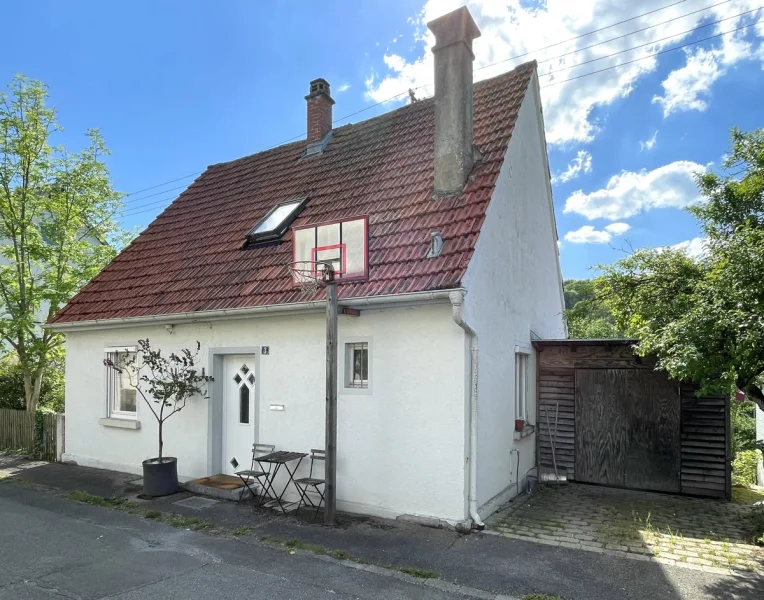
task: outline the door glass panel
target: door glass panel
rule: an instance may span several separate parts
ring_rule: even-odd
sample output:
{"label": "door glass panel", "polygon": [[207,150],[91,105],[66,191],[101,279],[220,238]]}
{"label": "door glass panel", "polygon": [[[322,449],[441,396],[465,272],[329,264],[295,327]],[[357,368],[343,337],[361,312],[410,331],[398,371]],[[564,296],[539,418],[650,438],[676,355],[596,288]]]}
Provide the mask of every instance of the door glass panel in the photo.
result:
{"label": "door glass panel", "polygon": [[239,419],[240,424],[249,424],[250,420],[250,388],[246,385],[242,385],[239,389],[240,396],[239,401],[240,404],[239,409],[240,414]]}

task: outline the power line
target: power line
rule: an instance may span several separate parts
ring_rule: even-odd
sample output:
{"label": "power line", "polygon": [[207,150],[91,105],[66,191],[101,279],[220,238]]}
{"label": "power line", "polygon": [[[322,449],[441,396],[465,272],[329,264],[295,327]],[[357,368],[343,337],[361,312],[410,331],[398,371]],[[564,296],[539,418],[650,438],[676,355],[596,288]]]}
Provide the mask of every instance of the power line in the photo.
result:
{"label": "power line", "polygon": [[[567,67],[560,68],[540,76],[548,76],[554,73],[573,69],[588,64],[609,58],[641,48],[654,45],[654,44],[695,32],[699,30],[724,21],[740,17],[750,13],[759,11],[762,7],[759,7],[731,16],[681,32],[662,38],[609,54],[605,56],[595,58]],[[746,25],[733,30],[705,38],[698,41],[703,41],[740,30],[751,25]],[[624,65],[629,63],[620,63]]]}
{"label": "power line", "polygon": [[[587,73],[564,80],[553,82],[539,87],[544,88],[549,87],[567,82],[577,80],[589,76],[625,66],[660,55],[678,50],[704,42],[709,40],[718,38],[750,27],[764,21],[764,19],[760,19],[760,20],[741,26],[731,30],[710,36],[671,48],[662,50],[652,54],[644,56],[622,63]],[[155,210],[156,209],[150,209],[135,211],[124,216],[130,216]],[[160,208],[165,209],[170,203]],[[621,52],[610,55],[613,56],[621,53]],[[609,58],[607,56],[601,58]],[[564,71],[568,69],[560,69]]]}
{"label": "power line", "polygon": [[[122,214],[123,217],[130,216],[134,214],[138,214],[147,211],[139,209],[155,206],[163,204],[173,200],[177,197],[174,193],[173,195],[167,196],[158,200],[153,201],[144,205],[140,205],[135,207],[132,207]],[[156,210],[152,208],[148,208],[148,210]]]}
{"label": "power line", "polygon": [[133,196],[140,193],[161,187],[167,184],[172,183],[185,179],[198,174],[202,171],[196,172],[168,181],[133,192],[127,194],[123,197],[128,197]]}
{"label": "power line", "polygon": [[[532,50],[473,70],[478,71],[519,58],[576,40],[599,32],[661,11],[683,3],[688,0],[680,0],[652,10],[602,27],[549,45],[544,47]],[[339,123],[359,114],[380,106],[407,94],[407,90],[337,119],[333,121],[333,125]],[[199,171],[190,174],[126,194],[123,198],[131,197],[146,191],[152,190],[203,173]],[[302,133],[273,146],[259,150],[262,152],[302,138]],[[700,10],[706,10],[732,0],[727,0]],[[429,83],[412,89],[417,90],[433,84]],[[131,201],[137,201],[142,198],[137,198]],[[639,33],[643,29],[632,33]]]}
{"label": "power line", "polygon": [[526,52],[497,62],[490,65],[486,65],[473,71],[483,70],[492,66],[527,56],[530,54],[538,52],[582,38],[599,32],[640,18],[666,9],[682,3],[687,0],[681,0],[624,20],[608,25],[595,30],[578,35],[562,41],[551,44],[547,46]]}
{"label": "power line", "polygon": [[[185,189],[189,186],[187,184],[179,186],[163,190],[137,198],[135,198],[130,202],[137,202],[143,200],[163,194],[169,192],[181,189]],[[160,187],[159,185],[154,187]]]}
{"label": "power line", "polygon": [[546,84],[541,87],[545,88],[579,79],[631,64],[643,60],[691,46],[732,33],[742,30],[762,22],[764,22],[764,18],[752,23],[738,27],[738,28],[710,36],[672,48],[666,49],[641,57],[632,60],[607,67],[567,79]]}
{"label": "power line", "polygon": [[[719,6],[730,2],[733,0],[723,0],[722,2],[689,12],[679,16],[668,19],[662,22],[647,26],[640,29],[580,48],[574,50],[557,56],[539,61],[539,64],[552,61],[573,54],[637,34],[684,18]],[[720,20],[697,27],[706,27],[718,23],[725,19]],[[494,66],[501,63],[494,63]]]}

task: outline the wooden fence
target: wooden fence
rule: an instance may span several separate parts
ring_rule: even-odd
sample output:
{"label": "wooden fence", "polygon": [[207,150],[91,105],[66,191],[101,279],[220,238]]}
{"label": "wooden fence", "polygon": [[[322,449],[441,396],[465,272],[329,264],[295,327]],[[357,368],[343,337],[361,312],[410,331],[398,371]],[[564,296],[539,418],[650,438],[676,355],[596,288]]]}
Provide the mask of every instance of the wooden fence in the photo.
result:
{"label": "wooden fence", "polygon": [[19,451],[33,455],[44,460],[54,461],[56,457],[56,415],[52,413],[43,413],[33,414],[23,410],[5,409],[0,409],[0,449]]}

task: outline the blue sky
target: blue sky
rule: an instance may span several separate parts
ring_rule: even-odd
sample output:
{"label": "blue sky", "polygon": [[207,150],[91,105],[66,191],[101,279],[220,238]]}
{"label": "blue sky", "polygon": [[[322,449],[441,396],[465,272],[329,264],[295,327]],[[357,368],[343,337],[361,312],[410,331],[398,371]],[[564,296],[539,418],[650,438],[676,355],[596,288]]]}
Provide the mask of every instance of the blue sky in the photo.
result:
{"label": "blue sky", "polygon": [[[184,2],[56,2],[15,3],[2,8],[4,22],[18,24],[5,31],[0,81],[3,85],[17,72],[46,82],[64,130],[58,140],[74,150],[82,146],[86,128],[100,128],[113,154],[109,161],[116,188],[127,193],[124,226],[144,226],[187,185],[209,164],[237,158],[305,134],[305,96],[310,80],[321,75],[332,84],[335,119],[364,109],[349,120],[358,121],[399,106],[403,100],[374,105],[414,86],[422,96],[432,92],[431,40],[423,23],[462,4],[456,0],[293,2]],[[491,77],[533,57],[539,64],[564,277],[590,277],[592,265],[617,259],[625,248],[684,244],[692,253],[702,248],[699,231],[682,207],[697,200],[691,173],[720,165],[733,124],[747,130],[764,126],[764,25],[759,23],[712,40],[652,58],[647,55],[754,23],[764,17],[761,0],[645,0],[639,3],[605,0],[528,2],[517,0],[477,0],[467,3],[483,35],[475,44],[477,78]],[[590,35],[582,34],[650,11],[655,12]],[[35,37],[31,38],[26,24],[34,23]],[[591,76],[587,73],[612,66],[617,67]],[[504,59],[524,53],[526,57],[509,61]]]}

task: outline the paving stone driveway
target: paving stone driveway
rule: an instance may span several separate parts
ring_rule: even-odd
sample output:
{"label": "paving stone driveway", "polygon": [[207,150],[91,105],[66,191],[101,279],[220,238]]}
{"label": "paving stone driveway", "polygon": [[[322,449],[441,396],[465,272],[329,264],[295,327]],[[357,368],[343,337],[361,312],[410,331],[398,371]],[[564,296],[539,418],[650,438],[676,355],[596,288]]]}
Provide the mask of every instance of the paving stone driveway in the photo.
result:
{"label": "paving stone driveway", "polygon": [[727,573],[731,571],[753,571],[764,574],[764,548],[752,545],[747,529],[752,507],[715,500],[693,498],[569,483],[542,487],[532,495],[491,517],[488,523],[489,532],[505,537],[620,556],[637,560],[648,560],[717,573]]}

